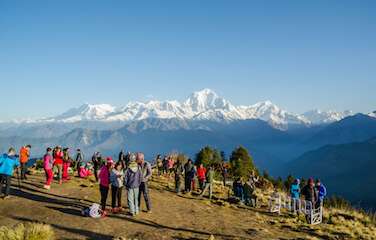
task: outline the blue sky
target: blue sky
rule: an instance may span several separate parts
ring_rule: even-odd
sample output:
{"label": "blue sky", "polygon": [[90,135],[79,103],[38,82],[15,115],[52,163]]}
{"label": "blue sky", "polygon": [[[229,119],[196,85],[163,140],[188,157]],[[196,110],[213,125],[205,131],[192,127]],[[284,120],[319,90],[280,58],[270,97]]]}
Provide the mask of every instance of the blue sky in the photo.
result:
{"label": "blue sky", "polygon": [[376,111],[376,1],[223,1],[217,0],[195,1],[69,1],[0,1],[0,72],[1,92],[0,121],[15,118],[51,116],[86,102],[93,103],[108,103],[119,106],[124,105],[130,100],[165,99],[184,100],[191,92],[204,88],[210,88],[235,104],[249,104],[268,99],[285,109],[298,113],[314,108],[344,110],[349,109],[362,112]]}

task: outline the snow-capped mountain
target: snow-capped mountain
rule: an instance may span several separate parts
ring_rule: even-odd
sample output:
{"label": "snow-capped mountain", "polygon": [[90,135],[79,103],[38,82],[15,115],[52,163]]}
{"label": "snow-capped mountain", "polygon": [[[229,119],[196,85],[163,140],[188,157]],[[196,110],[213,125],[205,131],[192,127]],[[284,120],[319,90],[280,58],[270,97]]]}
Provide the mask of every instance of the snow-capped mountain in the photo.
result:
{"label": "snow-capped mountain", "polygon": [[302,116],[306,119],[313,124],[325,124],[335,122],[345,118],[346,117],[353,115],[353,111],[345,111],[341,112],[333,111],[323,111],[316,109],[317,110],[312,110],[305,113]]}
{"label": "snow-capped mountain", "polygon": [[328,123],[340,120],[352,113],[348,111],[344,112],[336,112],[332,111],[326,112],[315,110],[306,113],[302,115],[291,113],[281,109],[270,101],[261,102],[248,106],[236,106],[232,104],[227,100],[219,96],[213,91],[209,89],[204,89],[190,95],[184,102],[172,101],[131,102],[124,106],[119,108],[106,104],[99,104],[95,105],[89,104],[85,104],[77,108],[73,108],[62,114],[54,117],[26,121],[17,123],[36,123],[40,124],[47,123],[73,123],[86,122],[115,123],[113,122],[126,123],[148,119],[176,119],[196,121],[205,121],[228,122],[239,120],[256,119],[264,120],[276,128],[285,129],[291,124],[305,124],[303,125]]}
{"label": "snow-capped mountain", "polygon": [[372,117],[375,117],[376,119],[376,111],[374,111],[368,114],[368,115]]}

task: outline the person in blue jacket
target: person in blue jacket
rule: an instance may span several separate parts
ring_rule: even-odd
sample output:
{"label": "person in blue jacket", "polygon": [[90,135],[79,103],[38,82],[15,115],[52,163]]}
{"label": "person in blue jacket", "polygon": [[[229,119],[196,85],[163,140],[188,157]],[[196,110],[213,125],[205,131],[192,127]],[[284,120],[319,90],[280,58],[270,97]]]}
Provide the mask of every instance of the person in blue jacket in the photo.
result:
{"label": "person in blue jacket", "polygon": [[299,179],[295,179],[295,180],[290,187],[290,196],[291,194],[292,205],[294,212],[299,214],[300,206],[299,202],[300,198],[300,181]]}
{"label": "person in blue jacket", "polygon": [[10,148],[7,154],[3,154],[0,158],[0,176],[1,180],[0,189],[0,193],[2,194],[5,186],[4,196],[3,194],[3,199],[5,199],[9,198],[10,189],[11,183],[11,177],[13,176],[14,168],[20,166],[20,163],[18,157],[16,156],[16,152],[14,148]]}
{"label": "person in blue jacket", "polygon": [[323,205],[323,202],[327,194],[327,192],[326,188],[321,182],[318,178],[316,181],[316,187],[318,194],[318,202],[317,200],[316,205],[317,209],[322,203]]}

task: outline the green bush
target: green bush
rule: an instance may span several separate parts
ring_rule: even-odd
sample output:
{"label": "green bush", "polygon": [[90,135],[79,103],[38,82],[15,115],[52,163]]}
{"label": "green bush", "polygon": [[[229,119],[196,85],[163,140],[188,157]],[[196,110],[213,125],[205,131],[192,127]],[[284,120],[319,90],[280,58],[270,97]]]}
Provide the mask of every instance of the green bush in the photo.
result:
{"label": "green bush", "polygon": [[242,177],[247,178],[251,172],[251,171],[255,171],[258,176],[258,171],[253,162],[253,160],[249,153],[247,149],[241,146],[240,146],[233,151],[230,157],[231,174],[235,177]]}

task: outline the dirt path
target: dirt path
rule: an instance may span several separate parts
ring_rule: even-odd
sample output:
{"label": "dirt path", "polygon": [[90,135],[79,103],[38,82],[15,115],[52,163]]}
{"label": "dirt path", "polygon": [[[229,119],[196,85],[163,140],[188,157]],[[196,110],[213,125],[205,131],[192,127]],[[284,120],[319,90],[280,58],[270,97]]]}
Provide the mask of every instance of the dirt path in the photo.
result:
{"label": "dirt path", "polygon": [[[54,229],[58,239],[112,239],[119,236],[142,239],[208,239],[210,235],[214,235],[216,239],[294,239],[307,236],[303,234],[274,226],[268,221],[277,218],[261,210],[252,210],[242,209],[232,206],[219,206],[207,200],[202,200],[192,197],[178,196],[169,190],[163,182],[153,182],[151,192],[153,207],[153,213],[149,214],[143,212],[135,218],[129,217],[125,214],[112,215],[103,219],[94,219],[82,217],[80,212],[83,207],[88,206],[93,202],[99,202],[99,195],[98,186],[89,181],[75,178],[68,183],[61,185],[53,185],[51,190],[47,191],[41,188],[43,184],[43,176],[35,175],[28,178],[30,179],[22,184],[21,190],[13,186],[11,199],[0,200],[0,225],[12,226],[20,222],[26,222],[35,221],[50,224]],[[125,205],[125,193],[122,200]]]}

